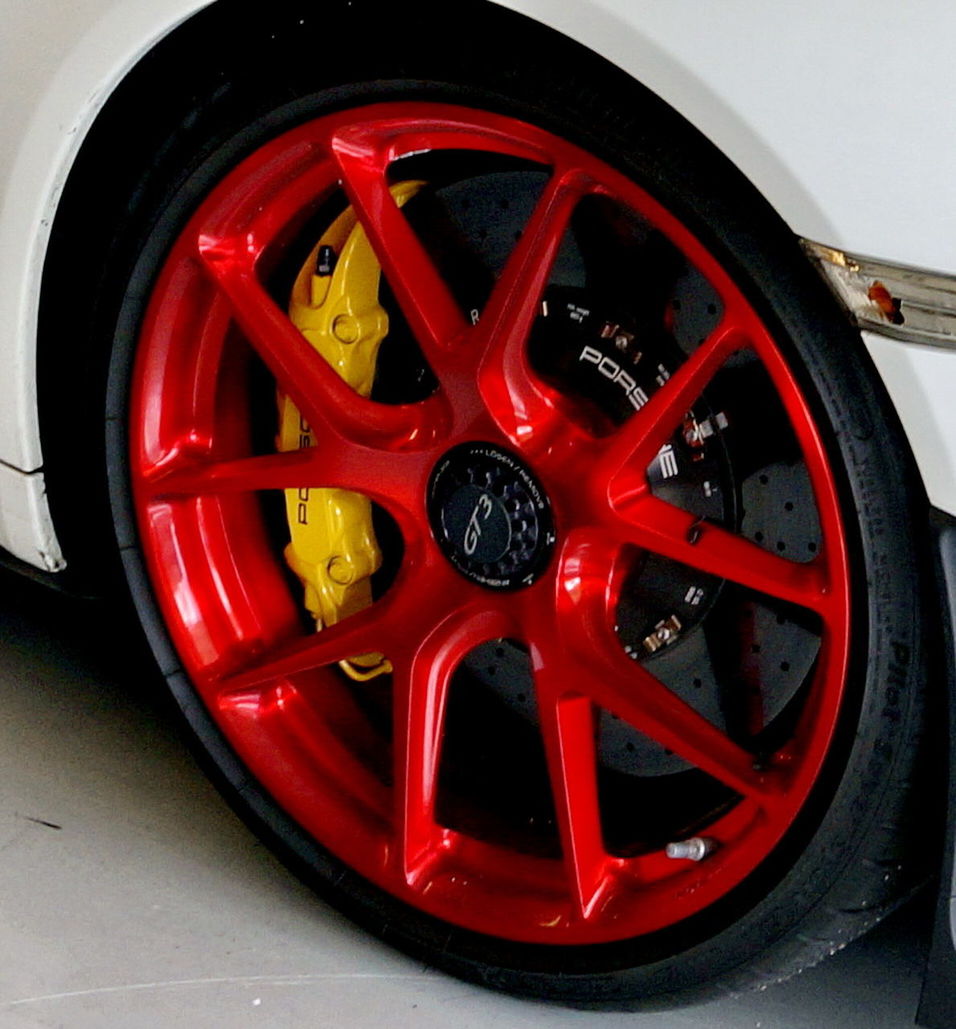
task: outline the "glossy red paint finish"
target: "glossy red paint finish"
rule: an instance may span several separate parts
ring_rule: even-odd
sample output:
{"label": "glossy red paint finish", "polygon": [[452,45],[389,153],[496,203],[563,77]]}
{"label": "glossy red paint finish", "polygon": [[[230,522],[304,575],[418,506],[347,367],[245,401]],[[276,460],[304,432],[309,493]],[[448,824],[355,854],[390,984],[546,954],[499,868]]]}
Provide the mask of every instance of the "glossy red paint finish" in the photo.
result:
{"label": "glossy red paint finish", "polygon": [[[683,225],[633,182],[589,154],[534,127],[489,112],[407,102],[348,111],[308,123],[258,149],[215,188],[177,239],[154,289],[134,373],[130,444],[134,499],[152,584],[184,666],[237,753],[286,810],[335,855],[389,892],[454,924],[514,940],[571,944],[622,939],[667,926],[709,906],[746,878],[779,842],[807,799],[829,748],[843,693],[850,631],[847,559],[834,480],[810,409],[780,350],[728,275]],[[708,280],[724,304],[721,324],[632,418],[610,436],[595,437],[567,414],[565,399],[534,373],[525,344],[574,204],[589,193],[610,196],[657,227]],[[626,655],[613,628],[624,549],[635,546],[816,612],[823,627],[814,683],[795,732],[763,765]],[[744,347],[757,354],[779,393],[809,469],[823,536],[818,554],[806,564],[787,560],[651,495],[646,469],[727,357]],[[434,809],[451,674],[473,647],[504,636],[528,647],[563,853],[562,860],[528,856],[441,826]],[[357,396],[307,344],[263,284],[283,249],[340,182],[371,241],[393,292],[440,386],[421,403],[390,406]],[[551,168],[551,179],[476,325],[470,325],[387,188],[386,169],[402,154],[443,148],[511,154]],[[551,563],[533,585],[508,593],[487,590],[456,573],[434,540],[426,511],[427,482],[436,463],[453,445],[486,440],[520,454],[549,493],[558,537]],[[307,486],[344,488],[365,494],[391,514],[404,538],[403,565],[388,591],[361,613],[317,634],[305,632],[278,546],[267,529],[259,493]],[[602,839],[595,754],[595,706],[606,708],[738,793],[741,800],[705,830],[719,849],[701,863],[668,859],[661,851],[626,859],[609,854]],[[315,430],[316,446],[289,454],[256,452],[247,369],[254,351]],[[365,652],[383,652],[392,663],[393,746],[386,753],[334,664]]]}

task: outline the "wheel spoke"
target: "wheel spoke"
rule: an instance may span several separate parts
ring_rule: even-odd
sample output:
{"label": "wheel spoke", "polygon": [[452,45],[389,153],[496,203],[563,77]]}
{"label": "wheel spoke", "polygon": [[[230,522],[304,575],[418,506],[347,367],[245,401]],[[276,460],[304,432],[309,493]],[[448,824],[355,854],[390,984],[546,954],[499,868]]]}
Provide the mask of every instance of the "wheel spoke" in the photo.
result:
{"label": "wheel spoke", "polygon": [[572,890],[576,916],[586,920],[594,911],[608,884],[608,855],[604,849],[598,795],[594,715],[591,699],[578,695],[561,695],[550,680],[553,666],[546,662],[536,677],[536,694],[553,795],[560,831],[564,860]]}
{"label": "wheel spoke", "polygon": [[746,338],[733,323],[725,320],[687,359],[663,384],[640,410],[630,417],[621,429],[611,437],[593,468],[592,482],[613,501],[646,487],[646,469],[678,426],[687,410],[697,401],[709,382],[731,354],[745,345]]}
{"label": "wheel spoke", "polygon": [[480,388],[486,405],[502,430],[514,442],[531,443],[531,436],[549,436],[543,426],[554,424],[554,405],[543,385],[535,380],[528,363],[527,344],[531,329],[539,312],[542,295],[575,207],[587,190],[589,180],[576,168],[553,173],[499,279],[470,339],[483,354],[479,375]]}
{"label": "wheel spoke", "polygon": [[593,700],[663,746],[744,796],[762,801],[780,792],[780,780],[775,774],[754,769],[756,759],[670,690],[639,664],[628,659],[621,650],[619,654],[605,655],[589,681],[588,692]]}
{"label": "wheel spoke", "polygon": [[266,455],[219,461],[190,461],[175,451],[163,462],[155,467],[146,479],[146,496],[152,501],[180,497],[201,496],[215,494],[296,488],[309,485],[320,485],[315,480],[323,471],[308,449]]}
{"label": "wheel spoke", "polygon": [[775,790],[768,777],[753,771],[754,758],[648,672],[642,665],[626,656],[613,626],[613,598],[614,564],[618,551],[614,544],[586,531],[574,535],[562,556],[562,596],[559,602],[556,635],[566,641],[578,669],[573,678],[565,676],[565,692],[588,697],[592,702],[612,712],[642,732],[743,795],[756,796]]}
{"label": "wheel spoke", "polygon": [[748,540],[712,523],[702,521],[693,514],[650,495],[644,495],[624,506],[620,512],[619,539],[717,577],[728,580],[761,593],[817,612],[826,617],[830,615],[833,601],[822,557],[803,563],[787,560],[769,552]]}
{"label": "wheel spoke", "polygon": [[267,248],[320,200],[328,195],[335,183],[334,163],[309,140],[301,140],[280,154],[262,154],[250,162],[243,182],[224,203],[207,207],[195,232],[200,251],[215,249],[227,240],[237,240],[243,254],[256,263]]}
{"label": "wheel spoke", "polygon": [[389,154],[379,137],[366,131],[343,127],[331,137],[330,146],[340,172],[344,189],[369,240],[401,309],[435,374],[441,379],[448,351],[466,328],[465,319],[439,272],[389,191],[386,175]]}
{"label": "wheel spoke", "polygon": [[326,667],[360,654],[383,650],[392,636],[391,628],[397,617],[395,599],[390,595],[371,606],[334,625],[308,636],[296,638],[244,658],[237,669],[219,679],[216,685],[217,692],[224,695],[269,685],[281,679]]}
{"label": "wheel spoke", "polygon": [[343,489],[359,493],[380,504],[408,524],[420,519],[426,478],[432,462],[428,453],[393,453],[339,442],[319,441],[315,446],[273,454],[220,461],[190,458],[187,451],[173,451],[144,478],[143,495],[149,502],[180,497],[304,488]]}
{"label": "wheel spoke", "polygon": [[[228,303],[221,293],[216,292],[211,300],[197,343],[197,351],[194,356],[196,372],[192,379],[192,396],[189,408],[191,415],[189,433],[194,440],[201,440],[204,447],[214,438],[217,415],[217,398],[220,385],[220,372],[227,332],[231,321],[231,311]],[[205,280],[195,270],[189,269],[205,284]]]}
{"label": "wheel spoke", "polygon": [[403,523],[417,523],[418,532],[425,531],[426,526],[422,525],[427,478],[434,463],[434,454],[430,451],[393,452],[354,445],[341,445],[336,440],[319,441],[311,448],[316,466],[320,470],[318,486],[350,490],[361,493],[402,519]]}
{"label": "wheel spoke", "polygon": [[357,394],[315,350],[261,286],[248,259],[224,244],[202,251],[203,261],[213,279],[228,299],[237,321],[251,344],[272,372],[278,384],[292,399],[310,425],[341,437],[375,446],[390,447],[410,446],[435,437],[441,430],[441,418],[436,400],[429,400],[413,405],[383,405],[366,399]]}
{"label": "wheel spoke", "polygon": [[[396,816],[398,820],[403,875],[410,884],[419,884],[438,853],[438,845],[443,832],[435,820],[440,751],[449,688],[454,671],[470,650],[484,642],[511,634],[515,626],[508,614],[492,605],[483,597],[464,604],[448,615],[447,590],[435,593],[417,613],[410,637],[423,639],[421,645],[407,645],[394,652],[395,677],[394,684]],[[435,627],[429,632],[424,628],[429,620]]]}
{"label": "wheel spoke", "polygon": [[428,653],[417,655],[412,661],[397,668],[394,676],[395,704],[395,755],[396,815],[403,877],[413,885],[419,880],[435,857],[441,831],[435,820],[435,811],[441,743],[450,681],[455,665],[447,660],[430,661]]}
{"label": "wheel spoke", "polygon": [[[792,371],[776,348],[769,334],[761,327],[750,334],[751,344],[775,387],[789,418],[803,454],[817,506],[823,540],[820,559],[826,566],[828,579],[838,590],[847,580],[848,572],[847,557],[842,541],[840,506],[829,476],[826,451],[812,413]],[[845,623],[849,616],[845,606],[849,598],[844,590],[842,617]],[[839,618],[839,598],[834,598],[834,615]]]}

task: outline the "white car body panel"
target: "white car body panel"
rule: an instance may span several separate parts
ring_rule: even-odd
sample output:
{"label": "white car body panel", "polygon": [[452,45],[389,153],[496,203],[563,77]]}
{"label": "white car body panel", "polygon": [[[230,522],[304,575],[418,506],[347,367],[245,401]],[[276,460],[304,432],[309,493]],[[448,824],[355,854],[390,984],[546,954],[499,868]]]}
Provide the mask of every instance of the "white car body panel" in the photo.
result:
{"label": "white car body panel", "polygon": [[881,376],[911,441],[919,443],[917,450],[922,477],[929,497],[937,506],[954,513],[955,509],[940,502],[940,498],[953,498],[956,487],[956,405],[954,394],[956,383],[956,353],[950,350],[907,344],[870,332],[863,332],[863,338]]}
{"label": "white car body panel", "polygon": [[30,473],[43,464],[35,411],[35,332],[43,260],[56,205],[76,153],[95,116],[117,82],[155,42],[200,5],[193,0],[85,0],[59,5],[4,0],[0,5],[4,28],[0,40],[0,117],[5,139],[0,154],[0,241],[0,359],[7,372],[0,383],[0,460]]}
{"label": "white car body panel", "polygon": [[[919,0],[902,11],[885,0],[762,4],[741,0],[705,5],[696,0],[503,0],[505,5],[562,31],[615,62],[670,103],[729,156],[768,199],[797,234],[858,253],[956,274],[956,211],[938,205],[956,180],[956,94],[951,85],[950,41],[956,37],[956,6]],[[42,457],[36,410],[35,333],[44,252],[59,195],[84,135],[111,91],[150,46],[205,3],[201,0],[79,0],[66,4],[0,0],[5,31],[0,39],[0,109],[6,144],[0,152],[0,359],[5,370],[0,391],[0,545],[21,559],[46,569],[61,563],[42,488]],[[939,450],[956,424],[944,384],[956,373],[956,354],[873,338],[868,343],[896,401],[933,504],[956,513],[956,463]]]}
{"label": "white car body panel", "polygon": [[45,495],[43,475],[39,472],[28,474],[0,464],[0,547],[44,571],[55,572],[65,568],[65,562],[50,521]]}
{"label": "white car body panel", "polygon": [[956,5],[921,0],[902,6],[887,0],[807,0],[801,3],[760,3],[753,0],[725,0],[713,5],[694,0],[595,0],[571,3],[561,0],[504,0],[504,5],[523,12],[590,46],[665,99],[734,161],[799,235],[842,249],[956,274],[956,209],[940,200],[950,195],[956,176],[956,94],[952,79],[952,44],[956,36]]}

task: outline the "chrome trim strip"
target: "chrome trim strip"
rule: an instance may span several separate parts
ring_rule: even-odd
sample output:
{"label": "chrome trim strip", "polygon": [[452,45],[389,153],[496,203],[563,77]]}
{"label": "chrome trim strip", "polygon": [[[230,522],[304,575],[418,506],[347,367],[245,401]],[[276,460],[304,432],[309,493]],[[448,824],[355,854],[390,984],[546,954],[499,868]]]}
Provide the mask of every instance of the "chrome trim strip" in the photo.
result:
{"label": "chrome trim strip", "polygon": [[907,266],[895,265],[851,254],[801,238],[803,248],[820,270],[833,291],[843,302],[859,327],[896,339],[956,350],[956,278]]}

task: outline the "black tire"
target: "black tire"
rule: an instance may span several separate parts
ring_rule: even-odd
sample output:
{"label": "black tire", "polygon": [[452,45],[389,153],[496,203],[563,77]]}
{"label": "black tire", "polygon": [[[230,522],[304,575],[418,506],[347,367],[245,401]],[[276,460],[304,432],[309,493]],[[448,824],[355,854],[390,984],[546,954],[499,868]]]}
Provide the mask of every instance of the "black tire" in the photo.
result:
{"label": "black tire", "polygon": [[[912,526],[926,524],[925,502],[893,410],[856,334],[808,263],[790,232],[735,169],[697,132],[656,98],[585,51],[509,13],[475,4],[468,21],[472,38],[462,52],[459,28],[436,8],[395,20],[376,5],[356,1],[315,15],[292,2],[267,15],[230,18],[216,4],[197,25],[180,30],[179,41],[228,35],[229,64],[201,80],[167,111],[165,137],[141,142],[155,154],[130,199],[130,210],[104,227],[105,278],[89,320],[90,335],[112,320],[109,388],[106,396],[107,456],[112,514],[129,589],[158,663],[209,772],[235,808],[320,895],[390,943],[456,975],[507,991],[581,1005],[635,1006],[671,1003],[776,981],[840,948],[894,907],[920,880],[938,814],[926,814],[925,734],[926,626],[933,624],[922,595],[922,555]],[[843,700],[825,761],[786,833],[746,877],[700,911],[651,932],[588,944],[541,944],[462,928],[404,902],[355,872],[294,819],[250,771],[186,672],[160,605],[133,500],[129,441],[130,383],[146,312],[173,244],[198,206],[237,164],[281,133],[316,118],[370,103],[450,102],[522,120],[581,147],[640,185],[704,244],[766,325],[810,410],[833,474],[850,562],[851,648]],[[327,38],[348,38],[359,27],[368,44],[360,61],[340,66]],[[921,792],[924,805],[917,829],[913,801]]]}

